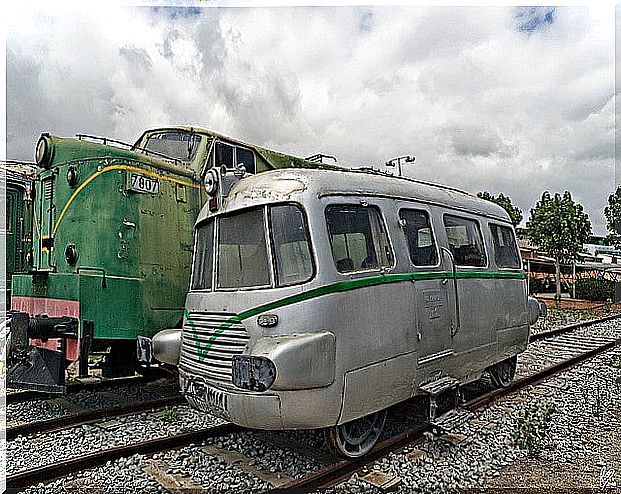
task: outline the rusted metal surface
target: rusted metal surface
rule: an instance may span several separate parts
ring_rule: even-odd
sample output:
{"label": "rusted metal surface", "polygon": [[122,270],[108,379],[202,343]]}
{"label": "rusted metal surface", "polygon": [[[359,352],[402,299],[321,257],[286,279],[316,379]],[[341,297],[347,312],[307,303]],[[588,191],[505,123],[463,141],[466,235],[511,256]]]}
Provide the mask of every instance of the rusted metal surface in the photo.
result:
{"label": "rusted metal surface", "polygon": [[36,484],[42,482],[47,482],[76,472],[103,465],[110,461],[114,461],[124,457],[128,457],[137,454],[151,454],[176,448],[203,441],[208,438],[227,435],[244,430],[242,428],[233,424],[226,424],[191,432],[142,442],[95,452],[90,454],[23,471],[6,477],[6,488],[18,488]]}
{"label": "rusted metal surface", "polygon": [[12,440],[21,434],[23,436],[41,432],[51,432],[96,422],[105,418],[141,412],[166,406],[177,405],[185,402],[185,399],[180,395],[164,398],[101,410],[70,414],[45,420],[31,422],[7,428],[6,433],[6,440]]}

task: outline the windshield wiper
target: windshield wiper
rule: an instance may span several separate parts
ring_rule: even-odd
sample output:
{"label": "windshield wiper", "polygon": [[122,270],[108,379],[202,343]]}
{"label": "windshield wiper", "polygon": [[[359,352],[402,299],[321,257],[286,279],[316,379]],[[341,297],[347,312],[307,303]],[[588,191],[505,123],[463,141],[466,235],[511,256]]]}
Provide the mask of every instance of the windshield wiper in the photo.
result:
{"label": "windshield wiper", "polygon": [[190,134],[188,144],[188,153],[187,158],[189,161],[191,157],[194,149],[194,131],[192,127],[190,130]]}

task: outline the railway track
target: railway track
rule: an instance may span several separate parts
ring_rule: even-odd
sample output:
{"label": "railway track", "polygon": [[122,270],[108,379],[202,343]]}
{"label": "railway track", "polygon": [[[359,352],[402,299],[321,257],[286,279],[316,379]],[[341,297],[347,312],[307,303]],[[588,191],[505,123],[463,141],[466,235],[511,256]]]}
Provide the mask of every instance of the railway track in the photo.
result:
{"label": "railway track", "polygon": [[[71,382],[66,385],[66,391],[67,395],[75,394],[81,391],[97,391],[106,388],[131,384],[146,384],[154,379],[141,376],[129,376],[125,377],[105,379],[93,381],[77,381]],[[6,393],[6,404],[8,405],[42,399],[56,398],[63,395],[44,393],[27,390],[21,391],[10,391]],[[163,373],[161,377],[166,377]]]}
{"label": "railway track", "polygon": [[[49,482],[53,479],[105,464],[107,462],[137,454],[149,454],[178,448],[210,438],[224,436],[245,430],[229,423],[189,433],[184,433],[149,441],[112,448],[33,469],[26,470],[7,476],[7,487],[23,487],[41,482]],[[310,474],[282,485],[270,492],[281,492],[299,489],[303,491],[318,490],[329,488],[347,479],[354,473],[373,462],[416,442],[433,428],[429,423],[423,426],[414,426],[381,442],[366,457],[350,460],[342,460],[320,469]],[[464,410],[477,410],[511,393],[542,381],[598,354],[613,348],[621,343],[620,339],[604,338],[600,341],[580,335],[575,340],[574,355],[563,358],[535,372],[519,377],[509,388],[492,390],[476,397],[461,405]],[[561,349],[566,353],[569,349],[568,336],[573,332],[601,322],[620,317],[616,315],[610,317],[573,324],[535,335],[530,341],[534,342],[559,341],[558,338],[564,338],[561,345],[553,345],[549,348]]]}
{"label": "railway track", "polygon": [[605,322],[612,320],[621,318],[621,313],[618,313],[591,320],[580,321],[556,328],[531,335],[529,340],[530,342],[542,340],[568,333],[569,333],[575,330],[590,326],[594,324]]}
{"label": "railway track", "polygon": [[78,457],[23,471],[6,477],[6,484],[8,488],[22,488],[42,482],[48,482],[56,478],[104,464],[118,459],[136,454],[142,454],[146,455],[203,441],[208,438],[222,436],[243,430],[242,428],[233,424],[228,423],[207,428],[197,431],[182,433],[174,436],[161,438],[103,450]]}
{"label": "railway track", "polygon": [[7,427],[6,432],[6,440],[12,440],[21,435],[22,436],[44,432],[48,433],[88,424],[92,424],[107,418],[123,416],[180,404],[185,403],[185,399],[180,395],[168,397],[116,407],[100,410],[95,410],[69,414],[44,420],[35,421],[18,425]]}

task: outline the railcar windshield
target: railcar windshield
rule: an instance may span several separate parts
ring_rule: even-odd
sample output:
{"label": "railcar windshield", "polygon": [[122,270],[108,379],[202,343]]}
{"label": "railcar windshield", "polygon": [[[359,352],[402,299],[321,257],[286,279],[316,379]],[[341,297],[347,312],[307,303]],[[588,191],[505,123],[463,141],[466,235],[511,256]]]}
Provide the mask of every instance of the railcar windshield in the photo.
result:
{"label": "railcar windshield", "polygon": [[195,245],[194,262],[192,278],[192,284],[191,288],[194,290],[208,290],[212,288],[213,241],[214,233],[214,224],[213,220],[209,220],[197,228],[195,238]]}
{"label": "railcar windshield", "polygon": [[179,131],[166,131],[152,134],[147,139],[145,149],[168,156],[169,157],[183,161],[191,161],[195,155],[202,137],[194,133]]}
{"label": "railcar windshield", "polygon": [[284,204],[248,210],[211,219],[198,226],[195,239],[195,249],[192,282],[192,290],[210,290],[215,277],[216,289],[240,289],[291,285],[308,281],[314,273],[310,242],[305,217],[300,207],[290,204]]}
{"label": "railcar windshield", "polygon": [[270,273],[267,250],[267,243],[265,231],[264,210],[260,208],[242,213],[219,218],[219,226],[217,252],[217,270],[218,288],[238,288],[266,286],[270,286]]}

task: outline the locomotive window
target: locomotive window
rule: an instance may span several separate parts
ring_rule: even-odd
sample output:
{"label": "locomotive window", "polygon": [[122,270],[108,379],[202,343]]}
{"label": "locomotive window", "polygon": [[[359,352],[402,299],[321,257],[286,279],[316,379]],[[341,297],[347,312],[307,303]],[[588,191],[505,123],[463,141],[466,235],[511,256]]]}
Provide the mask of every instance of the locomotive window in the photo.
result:
{"label": "locomotive window", "polygon": [[210,290],[212,286],[213,258],[213,221],[209,220],[206,224],[200,225],[197,229],[196,236],[193,271],[192,278],[192,290]]}
{"label": "locomotive window", "polygon": [[393,258],[385,227],[381,219],[379,212],[376,208],[353,205],[339,205],[337,206],[328,206],[325,212],[326,220],[332,248],[332,253],[337,269],[341,273],[392,266]]}
{"label": "locomotive window", "polygon": [[477,222],[470,219],[448,215],[444,215],[444,223],[450,249],[454,257],[456,265],[467,266],[485,266],[486,260],[484,245],[480,230]]}
{"label": "locomotive window", "polygon": [[219,218],[218,243],[218,288],[246,288],[270,285],[270,274],[268,261],[263,208],[246,211],[229,216]]}
{"label": "locomotive window", "polygon": [[220,167],[224,165],[228,168],[233,168],[234,162],[234,150],[233,146],[221,142],[217,142],[215,151],[216,153],[216,158],[215,166]]}
{"label": "locomotive window", "polygon": [[513,232],[510,227],[490,224],[490,231],[491,231],[496,263],[499,268],[512,268],[521,269],[521,262]]}
{"label": "locomotive window", "polygon": [[199,146],[201,138],[200,136],[186,132],[160,132],[162,133],[153,134],[148,137],[145,147],[147,150],[159,153],[169,157],[183,161],[191,161],[194,157]]}
{"label": "locomotive window", "polygon": [[255,173],[255,160],[253,152],[251,150],[238,147],[236,149],[236,164],[238,165],[243,164],[247,172],[253,174]]}
{"label": "locomotive window", "polygon": [[313,267],[308,234],[303,213],[297,206],[291,205],[274,206],[270,210],[270,219],[272,239],[274,249],[276,274],[276,281],[278,286],[282,286],[305,282],[313,276]]}
{"label": "locomotive window", "polygon": [[254,153],[248,149],[235,146],[221,142],[217,142],[215,152],[215,166],[220,167],[223,165],[230,169],[235,168],[238,164],[243,164],[247,172],[253,174],[256,172],[256,167]]}
{"label": "locomotive window", "polygon": [[400,218],[404,224],[403,228],[406,238],[411,261],[416,266],[432,266],[438,264],[438,255],[434,239],[431,230],[431,226],[427,212],[420,210],[401,210],[399,213]]}

